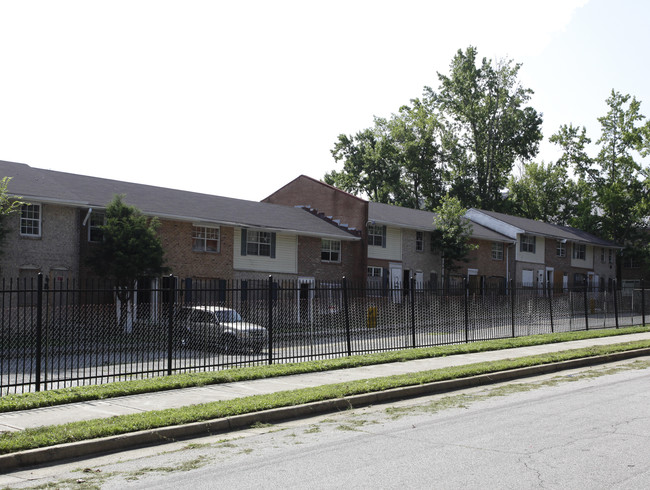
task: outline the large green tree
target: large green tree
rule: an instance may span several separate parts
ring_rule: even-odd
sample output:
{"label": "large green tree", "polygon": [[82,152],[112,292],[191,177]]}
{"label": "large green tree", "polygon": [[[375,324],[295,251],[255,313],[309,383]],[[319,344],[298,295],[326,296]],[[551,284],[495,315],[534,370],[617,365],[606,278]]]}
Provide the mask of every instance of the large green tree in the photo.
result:
{"label": "large green tree", "polygon": [[551,223],[565,225],[574,214],[579,198],[579,190],[576,185],[568,176],[566,167],[560,164],[531,162],[523,165],[521,175],[517,176],[511,175],[508,184],[508,195],[506,211],[510,214]]}
{"label": "large green tree", "polygon": [[393,115],[388,124],[390,138],[395,149],[394,153],[397,165],[401,168],[400,181],[400,192],[396,199],[399,205],[415,209],[430,209],[438,205],[445,192],[445,169],[441,138],[442,126],[439,122],[436,114],[421,99],[413,99],[409,105],[402,106],[397,114]]}
{"label": "large green tree", "polygon": [[376,118],[374,127],[365,129],[352,136],[341,134],[331,152],[336,162],[343,161],[343,170],[327,173],[324,178],[325,182],[355,195],[366,195],[373,201],[385,203],[394,203],[399,192],[400,182],[400,169],[396,162],[394,153],[395,149],[388,134],[386,119]]}
{"label": "large green tree", "polygon": [[470,46],[465,51],[459,50],[451,62],[449,75],[438,74],[440,85],[438,92],[426,88],[431,103],[443,116],[449,132],[457,136],[449,152],[450,158],[449,165],[451,174],[450,189],[451,195],[457,196],[465,207],[477,207],[489,210],[501,210],[504,206],[502,195],[515,162],[527,162],[537,154],[542,135],[541,131],[542,117],[535,109],[527,105],[534,91],[519,85],[518,75],[521,65],[508,60],[493,61],[483,58],[479,63],[476,49]]}
{"label": "large green tree", "polygon": [[434,210],[435,215],[433,223],[434,227],[433,238],[434,248],[440,252],[442,257],[444,270],[451,273],[461,268],[463,263],[467,262],[469,253],[478,247],[470,239],[472,232],[472,223],[464,217],[467,211],[457,197],[445,196]]}
{"label": "large green tree", "polygon": [[103,237],[102,241],[90,254],[90,265],[97,274],[110,280],[114,283],[121,307],[120,312],[120,322],[127,332],[131,331],[133,297],[138,279],[158,276],[165,272],[163,247],[156,230],[159,225],[158,219],[145,217],[136,207],[124,203],[123,196],[117,195],[108,205],[105,212],[105,222],[101,229]]}
{"label": "large green tree", "polygon": [[609,109],[606,115],[598,119],[601,126],[601,134],[596,143],[599,149],[596,157],[589,157],[586,148],[590,141],[584,128],[580,129],[571,125],[562,127],[551,139],[564,150],[561,160],[572,166],[582,190],[582,205],[573,224],[626,247],[624,253],[638,257],[647,247],[647,229],[650,223],[650,170],[644,160],[650,153],[650,123],[644,121],[645,117],[640,111],[640,102],[633,97],[613,90],[606,101]]}

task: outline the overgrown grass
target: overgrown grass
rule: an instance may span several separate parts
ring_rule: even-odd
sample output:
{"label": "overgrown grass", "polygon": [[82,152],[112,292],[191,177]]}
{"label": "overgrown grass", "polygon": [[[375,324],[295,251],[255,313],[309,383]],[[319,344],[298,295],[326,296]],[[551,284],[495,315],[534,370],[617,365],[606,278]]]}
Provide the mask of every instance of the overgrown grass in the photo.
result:
{"label": "overgrown grass", "polygon": [[491,373],[511,369],[558,362],[574,359],[609,354],[622,351],[650,347],[650,340],[570,350],[540,355],[460,366],[421,372],[341,383],[222,401],[213,402],[172,409],[168,409],[65,424],[48,426],[7,433],[0,436],[0,455],[23,450],[103,437],[156,428],[202,421],[325,400],[401,387]]}
{"label": "overgrown grass", "polygon": [[546,344],[643,332],[650,331],[650,326],[558,333],[434,347],[404,350],[298,363],[266,365],[231,369],[215,372],[177,374],[146,379],[118,382],[102,385],[82,386],[31,393],[6,395],[0,398],[0,412],[7,412],[93,400],[160,391],[199,386],[324,371],[428,358]]}

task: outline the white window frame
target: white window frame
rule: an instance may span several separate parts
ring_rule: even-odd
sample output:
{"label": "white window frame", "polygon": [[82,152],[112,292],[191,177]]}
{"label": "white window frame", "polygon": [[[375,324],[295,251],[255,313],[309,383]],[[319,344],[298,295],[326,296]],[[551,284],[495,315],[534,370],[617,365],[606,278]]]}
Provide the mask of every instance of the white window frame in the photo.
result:
{"label": "white window frame", "polygon": [[248,230],[246,242],[246,254],[249,255],[256,256],[271,257],[272,232],[253,230]]}
{"label": "white window frame", "polygon": [[384,241],[383,225],[374,225],[370,224],[367,231],[368,233],[368,245],[372,246],[376,246],[383,247],[384,245],[383,239]]}
{"label": "white window frame", "polygon": [[420,231],[416,231],[415,248],[416,252],[423,252],[424,250],[424,232]]}
{"label": "white window frame", "polygon": [[101,243],[103,240],[103,230],[99,227],[105,225],[105,212],[96,212],[92,211],[90,215],[88,222],[88,242],[95,243]]}
{"label": "white window frame", "polygon": [[556,243],[556,256],[561,258],[565,258],[566,256],[566,243],[567,242],[558,240]]}
{"label": "white window frame", "polygon": [[526,234],[522,234],[520,238],[520,251],[523,252],[535,254],[536,252],[536,238],[534,235]]}
{"label": "white window frame", "polygon": [[196,252],[215,253],[220,253],[220,227],[216,227],[194,224],[192,230],[192,251]]}
{"label": "white window frame", "polygon": [[491,256],[492,260],[496,260],[501,261],[503,260],[503,254],[504,250],[503,243],[501,242],[493,242],[492,245]]}
{"label": "white window frame", "polygon": [[582,244],[574,243],[573,246],[573,259],[578,260],[586,260],[586,244]]}
{"label": "white window frame", "polygon": [[27,237],[42,237],[42,205],[37,203],[35,204],[22,204],[20,216],[20,235]]}
{"label": "white window frame", "polygon": [[329,263],[341,263],[341,240],[321,239],[321,261]]}
{"label": "white window frame", "polygon": [[367,269],[367,276],[370,277],[380,277],[380,279],[383,275],[383,269],[382,267],[372,266],[368,266]]}

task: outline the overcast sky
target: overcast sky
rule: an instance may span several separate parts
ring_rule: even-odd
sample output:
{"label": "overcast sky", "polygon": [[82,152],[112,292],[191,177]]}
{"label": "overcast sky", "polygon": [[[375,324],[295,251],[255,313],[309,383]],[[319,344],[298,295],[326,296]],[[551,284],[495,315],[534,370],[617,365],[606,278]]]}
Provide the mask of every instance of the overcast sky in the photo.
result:
{"label": "overcast sky", "polygon": [[[530,104],[543,114],[545,141],[565,122],[586,126],[593,141],[600,135],[596,118],[606,113],[605,100],[613,89],[637,96],[643,113],[650,116],[650,67],[647,50],[650,45],[650,2],[643,0],[575,0],[335,1],[221,1],[163,0],[59,1],[0,0],[0,160],[16,161],[43,168],[258,201],[302,173],[320,179],[328,171],[341,168],[329,153],[340,133],[352,134],[372,125],[373,116],[388,117],[411,99],[420,96],[424,86],[438,87],[437,72],[446,73],[456,50],[475,45],[480,57],[506,58],[523,63],[519,81],[536,92]],[[537,160],[550,161],[558,156],[552,145],[544,142]]]}

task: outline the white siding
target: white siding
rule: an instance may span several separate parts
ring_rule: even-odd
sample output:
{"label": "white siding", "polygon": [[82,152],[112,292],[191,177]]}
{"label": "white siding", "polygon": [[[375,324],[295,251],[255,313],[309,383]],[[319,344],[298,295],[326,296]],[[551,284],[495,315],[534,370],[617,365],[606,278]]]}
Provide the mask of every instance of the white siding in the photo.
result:
{"label": "white siding", "polygon": [[582,260],[573,258],[573,245],[567,248],[567,253],[571,254],[571,267],[582,268],[593,269],[594,265],[594,246],[586,245],[585,260]]}
{"label": "white siding", "polygon": [[402,261],[402,244],[401,229],[395,228],[387,227],[386,234],[387,243],[385,248],[380,246],[368,246],[368,258],[390,260]]}
{"label": "white siding", "polygon": [[538,236],[535,237],[536,241],[535,246],[535,253],[525,252],[521,252],[521,234],[517,235],[516,252],[516,260],[522,262],[533,263],[537,263],[541,264],[545,263],[545,238]]}
{"label": "white siding", "polygon": [[233,259],[234,269],[239,270],[280,273],[297,273],[297,262],[298,258],[297,247],[297,237],[293,235],[276,234],[276,258],[253,256],[241,256],[241,228],[235,228],[234,238]]}

